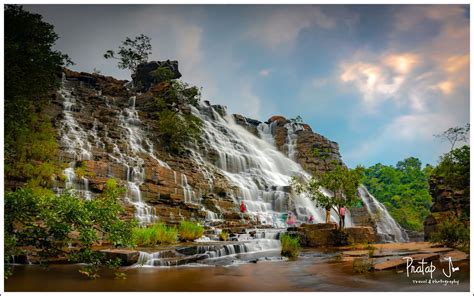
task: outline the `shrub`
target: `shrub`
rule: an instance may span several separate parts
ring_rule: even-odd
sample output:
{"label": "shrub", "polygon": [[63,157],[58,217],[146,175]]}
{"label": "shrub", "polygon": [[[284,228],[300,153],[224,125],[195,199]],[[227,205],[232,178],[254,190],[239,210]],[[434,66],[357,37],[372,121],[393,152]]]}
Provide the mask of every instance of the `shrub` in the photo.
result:
{"label": "shrub", "polygon": [[202,236],[204,232],[204,228],[200,224],[189,221],[181,221],[179,227],[179,236],[181,241],[192,241]]}
{"label": "shrub", "polygon": [[434,243],[440,243],[446,245],[450,247],[456,247],[465,250],[469,249],[470,237],[470,233],[469,226],[457,220],[453,219],[447,219],[438,225],[436,232],[431,235],[430,241]]}
{"label": "shrub", "polygon": [[227,241],[229,237],[229,233],[225,230],[222,230],[220,234],[219,235],[220,240],[223,241]]}
{"label": "shrub", "polygon": [[300,250],[300,244],[299,239],[298,237],[294,237],[288,234],[282,234],[280,238],[282,250],[281,251],[281,255],[284,256],[291,258],[294,258],[298,257]]}
{"label": "shrub", "polygon": [[[41,262],[46,263],[52,258],[64,256],[74,263],[87,263],[83,273],[92,278],[97,277],[99,270],[108,263],[105,258],[93,250],[93,246],[104,241],[116,246],[128,246],[132,244],[132,229],[135,225],[135,221],[131,222],[120,220],[120,215],[124,213],[124,208],[118,203],[118,196],[124,190],[120,188],[111,189],[107,185],[105,191],[98,197],[92,200],[86,200],[79,198],[70,192],[66,192],[60,195],[56,195],[52,192],[47,190],[35,190],[28,188],[24,188],[5,194],[4,207],[5,229],[6,251],[4,260],[8,263],[8,257],[19,254],[26,250],[31,250],[31,246],[35,247],[35,253]],[[68,243],[77,242],[81,248],[75,249],[68,248]],[[77,238],[70,237],[70,233],[80,233]]]}
{"label": "shrub", "polygon": [[175,227],[169,227],[162,223],[157,224],[144,228],[134,228],[132,232],[133,241],[135,245],[140,246],[153,246],[159,244],[171,244],[176,242],[177,238],[177,231]]}
{"label": "shrub", "polygon": [[201,135],[203,122],[199,118],[191,114],[182,114],[166,109],[158,113],[157,128],[159,132],[160,140],[161,144],[170,152],[180,154],[183,150],[184,144],[191,141],[192,142],[198,140]]}
{"label": "shrub", "polygon": [[373,261],[372,259],[368,259],[364,257],[360,258],[355,258],[353,262],[353,272],[356,273],[365,273],[370,271],[373,270]]}

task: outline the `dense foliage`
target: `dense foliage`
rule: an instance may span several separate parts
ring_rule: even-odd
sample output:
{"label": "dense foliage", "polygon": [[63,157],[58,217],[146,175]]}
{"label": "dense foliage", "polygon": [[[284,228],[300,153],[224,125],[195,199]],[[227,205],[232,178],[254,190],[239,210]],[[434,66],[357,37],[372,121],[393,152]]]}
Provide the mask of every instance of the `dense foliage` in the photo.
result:
{"label": "dense foliage", "polygon": [[[59,85],[61,73],[61,67],[70,62],[67,56],[60,52],[52,49],[58,37],[52,25],[44,22],[41,15],[25,11],[21,6],[13,5],[5,5],[4,11],[5,19],[4,55],[5,61],[5,95],[4,106],[5,110],[4,123],[5,131],[4,135],[5,143],[4,149],[5,163],[5,180],[14,181],[20,186],[29,180],[31,187],[44,186],[50,185],[52,175],[58,172],[55,155],[57,150],[56,135],[49,118],[43,111],[52,93]],[[15,187],[16,184],[7,183],[8,187]]]}
{"label": "dense foliage", "polygon": [[463,223],[461,220],[455,219],[447,219],[437,226],[437,231],[431,235],[430,241],[434,243],[439,243],[445,245],[449,247],[456,247],[468,252],[469,248],[470,236],[469,220],[467,223]]}
{"label": "dense foliage", "polygon": [[403,227],[407,229],[419,231],[423,231],[423,223],[429,212],[431,204],[431,197],[429,193],[428,176],[432,167],[428,166],[422,169],[420,160],[411,156],[403,161],[399,161],[395,167],[387,165],[379,164],[369,167],[364,170],[364,174],[363,183],[371,193],[375,197],[386,206],[389,212],[398,223]]}
{"label": "dense foliage", "polygon": [[459,210],[455,210],[451,211],[451,215],[445,218],[442,223],[437,225],[437,231],[431,234],[430,240],[433,242],[459,248],[468,252],[470,241],[470,230],[469,226],[470,218],[469,204],[470,180],[470,147],[465,145],[454,149],[440,157],[440,162],[432,171],[432,178],[438,181],[442,181],[442,186],[452,190],[459,190],[464,193],[464,200],[457,200]]}
{"label": "dense foliage", "polygon": [[454,149],[440,157],[440,161],[437,167],[433,168],[432,174],[437,176],[443,178],[444,182],[450,186],[454,188],[464,188],[469,187],[470,181],[470,147],[467,145],[462,146],[462,147]]}
{"label": "dense foliage", "polygon": [[203,123],[201,119],[191,113],[189,106],[197,106],[200,99],[200,90],[196,87],[191,87],[183,82],[171,81],[162,82],[162,86],[156,94],[155,101],[157,122],[157,131],[160,140],[160,144],[169,152],[177,154],[182,153],[186,144],[190,142],[194,142],[201,137]]}
{"label": "dense foliage", "polygon": [[148,62],[148,57],[151,53],[152,46],[151,45],[151,38],[143,34],[141,34],[133,39],[128,37],[122,42],[117,53],[118,57],[116,55],[115,51],[111,50],[107,50],[105,54],[104,53],[104,58],[108,59],[112,58],[118,60],[118,67],[121,69],[129,69],[133,72],[135,72],[138,65]]}
{"label": "dense foliage", "polygon": [[56,195],[46,189],[41,192],[37,192],[30,189],[21,189],[5,194],[5,241],[9,243],[5,253],[6,263],[10,262],[12,256],[24,253],[31,253],[41,262],[47,263],[49,259],[64,256],[73,262],[81,262],[87,264],[82,271],[89,276],[96,277],[101,265],[114,265],[103,255],[94,251],[92,247],[106,241],[115,246],[132,246],[132,229],[136,223],[121,220],[120,215],[125,211],[117,200],[123,191],[112,178],[107,182],[106,187],[102,195],[92,200],[81,199],[68,191],[60,195]]}

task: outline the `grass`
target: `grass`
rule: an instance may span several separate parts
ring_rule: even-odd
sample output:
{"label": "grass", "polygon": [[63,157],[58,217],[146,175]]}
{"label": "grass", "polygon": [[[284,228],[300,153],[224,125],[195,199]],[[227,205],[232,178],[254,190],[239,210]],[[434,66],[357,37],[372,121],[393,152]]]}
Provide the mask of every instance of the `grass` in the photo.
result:
{"label": "grass", "polygon": [[280,236],[281,246],[282,246],[281,255],[284,256],[291,258],[295,258],[298,257],[300,250],[300,245],[299,238],[297,237],[292,237],[291,235],[287,234],[283,234]]}
{"label": "grass", "polygon": [[229,237],[229,233],[225,230],[222,230],[220,234],[219,235],[220,240],[223,241],[227,241]]}
{"label": "grass", "polygon": [[180,241],[192,241],[202,236],[204,232],[204,228],[200,224],[189,221],[181,221],[178,229]]}
{"label": "grass", "polygon": [[153,246],[159,244],[163,245],[175,243],[177,239],[177,231],[175,227],[169,227],[162,223],[154,224],[145,228],[134,228],[132,232],[133,240],[136,246]]}

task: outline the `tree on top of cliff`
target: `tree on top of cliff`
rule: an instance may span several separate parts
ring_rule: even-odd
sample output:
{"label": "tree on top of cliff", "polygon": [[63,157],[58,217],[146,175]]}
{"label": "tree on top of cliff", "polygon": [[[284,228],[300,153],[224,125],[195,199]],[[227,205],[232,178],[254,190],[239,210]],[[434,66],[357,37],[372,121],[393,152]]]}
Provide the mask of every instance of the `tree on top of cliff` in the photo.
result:
{"label": "tree on top of cliff", "polygon": [[435,137],[439,138],[444,141],[449,141],[451,145],[450,152],[454,149],[455,144],[459,142],[465,142],[469,140],[470,124],[468,123],[463,127],[452,127],[440,134],[434,135]]}
{"label": "tree on top of cliff", "polygon": [[139,65],[147,62],[152,49],[151,42],[151,38],[143,34],[141,34],[133,39],[128,37],[123,41],[117,53],[118,57],[116,56],[116,52],[112,50],[107,50],[103,58],[107,59],[113,58],[118,60],[118,67],[121,69],[129,69],[134,73]]}

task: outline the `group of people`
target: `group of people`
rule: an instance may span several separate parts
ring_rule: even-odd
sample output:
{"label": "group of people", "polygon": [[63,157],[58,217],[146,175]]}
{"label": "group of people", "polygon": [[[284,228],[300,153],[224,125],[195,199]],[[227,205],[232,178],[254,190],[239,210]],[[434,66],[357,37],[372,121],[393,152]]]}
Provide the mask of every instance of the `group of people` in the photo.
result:
{"label": "group of people", "polygon": [[[297,224],[297,219],[296,215],[289,210],[287,214],[282,214],[281,220],[285,225],[289,226],[293,226]],[[345,228],[345,220],[346,210],[344,206],[338,208],[340,220],[339,223],[341,228]],[[247,212],[247,208],[244,202],[245,201],[241,201],[240,208],[241,218],[244,218],[244,214]],[[329,205],[325,207],[326,213],[326,223],[330,223],[330,216],[331,206]],[[272,223],[275,228],[278,224],[277,221],[278,219],[275,212],[272,217]],[[311,224],[315,222],[315,219],[313,215],[309,215],[306,222]]]}

